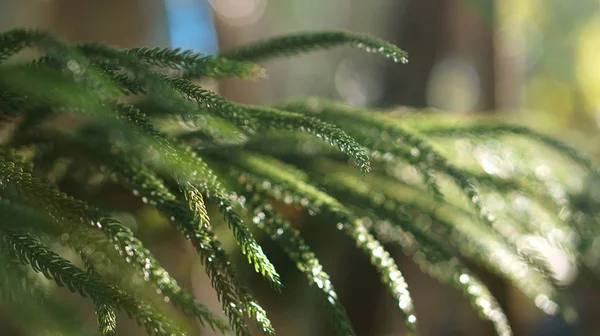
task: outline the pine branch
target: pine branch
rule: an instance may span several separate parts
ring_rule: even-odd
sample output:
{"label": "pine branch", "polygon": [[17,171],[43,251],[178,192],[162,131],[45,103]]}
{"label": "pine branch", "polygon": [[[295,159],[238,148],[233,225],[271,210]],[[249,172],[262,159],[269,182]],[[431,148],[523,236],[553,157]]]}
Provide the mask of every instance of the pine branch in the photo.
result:
{"label": "pine branch", "polygon": [[[497,336],[508,336],[513,334],[507,318],[504,312],[485,284],[481,281],[469,270],[449,251],[435,243],[431,242],[428,238],[411,234],[414,230],[406,231],[400,227],[413,225],[408,221],[400,221],[396,219],[394,223],[387,221],[374,220],[374,230],[377,236],[382,242],[397,244],[403,248],[404,254],[413,256],[413,260],[423,272],[438,280],[442,283],[451,285],[463,293],[482,318],[488,320],[493,323]],[[371,214],[370,218],[377,218]]]}
{"label": "pine branch", "polygon": [[[488,227],[502,235],[493,224],[496,217],[488,208],[478,190],[476,186],[476,180],[465,174],[458,168],[450,162],[433,147],[432,143],[417,132],[408,129],[401,126],[398,120],[368,112],[355,107],[323,100],[312,99],[308,101],[294,101],[283,104],[284,108],[310,115],[317,115],[327,121],[345,124],[362,125],[361,129],[353,128],[347,128],[350,133],[369,147],[383,152],[390,150],[401,155],[396,157],[415,157],[409,163],[416,164],[423,164],[451,177],[454,182],[461,190],[472,207],[479,213],[480,221]],[[386,137],[370,136],[364,134],[362,130],[365,126],[375,128],[380,132],[388,133]],[[512,248],[516,249],[513,241],[507,240],[508,244],[513,244]],[[538,264],[538,268],[544,268],[545,264]]]}
{"label": "pine branch", "polygon": [[184,154],[189,163],[194,165],[198,173],[190,175],[189,182],[199,186],[199,190],[211,200],[218,205],[219,209],[239,243],[241,250],[247,257],[249,262],[254,265],[255,271],[261,274],[268,279],[275,289],[279,288],[281,285],[278,274],[273,266],[264,254],[261,247],[256,243],[252,244],[244,243],[246,241],[255,240],[237,212],[235,210],[229,196],[230,192],[228,192],[224,189],[214,173],[201,158],[187,148]]}
{"label": "pine branch", "polygon": [[[476,232],[473,227],[464,227],[461,234],[473,235],[473,237],[463,237],[456,240],[469,244],[460,247],[462,252],[468,257],[472,257],[490,267],[492,271],[508,277],[525,293],[531,295],[532,299],[544,297],[548,300],[555,295],[551,285],[544,282],[543,278],[538,277],[536,282],[531,281],[537,277],[531,274],[521,277],[513,273],[507,274],[499,270],[512,268],[521,270],[530,268],[520,258],[515,255],[508,257],[512,254],[500,244],[496,243],[491,248],[482,244],[474,247],[468,245],[481,240],[489,244],[494,240],[488,236],[482,239],[482,232]],[[380,197],[366,198],[356,198],[363,193],[370,193],[369,185],[358,187],[358,178],[348,179],[348,175],[340,174],[334,183],[322,185],[337,196],[346,195],[346,202],[350,197],[356,200],[356,205],[362,208],[369,207],[380,213],[389,214],[393,220],[398,220],[409,225],[411,234],[417,234],[420,240],[428,242],[429,247],[422,257],[434,255],[432,248],[439,252],[442,247],[437,243],[433,245],[431,239],[427,237],[428,233],[426,227],[421,228],[412,224],[417,218],[403,219],[406,217],[398,217],[397,213],[406,214],[415,212],[415,207],[407,208],[406,203],[392,205],[386,200]],[[252,190],[257,189],[288,204],[291,203],[300,205],[313,214],[325,211],[322,203],[310,201],[310,198],[303,198],[305,194],[298,197],[289,197],[298,191],[287,192],[282,190],[293,190],[292,188],[275,183],[264,183],[259,179],[253,179],[249,174],[243,174],[240,180]],[[499,308],[492,303],[496,302],[475,278],[471,283],[482,290],[471,293],[464,283],[454,283],[456,278],[443,280],[460,287],[462,291],[466,291],[473,298],[472,303],[489,319],[494,323],[499,334],[503,335],[510,331]],[[552,300],[549,305],[541,308],[552,314],[556,312],[556,305]],[[352,179],[356,180],[351,188],[335,190]],[[421,210],[417,212],[431,215],[434,220],[440,220],[435,211],[426,211]],[[501,250],[505,260],[499,260],[494,257]],[[444,224],[454,235],[458,232],[452,229],[452,224]],[[463,274],[469,275],[461,267],[457,277]],[[395,190],[402,196],[405,192]],[[446,214],[447,219],[453,217]],[[484,260],[489,257],[489,261]],[[474,254],[474,252],[483,254]]]}
{"label": "pine branch", "polygon": [[[152,134],[159,146],[153,146],[154,150],[159,150],[160,157],[168,158],[166,168],[189,197],[196,191],[192,188],[196,188],[206,195],[208,199],[217,203],[244,254],[248,256],[248,261],[254,266],[255,270],[268,279],[275,288],[280,286],[279,276],[274,268],[250,232],[232,206],[228,197],[228,193],[221,185],[217,177],[199,157],[188,149],[181,146],[174,148],[145,120],[145,116],[137,110],[129,108],[126,112],[129,119],[145,129],[147,133]],[[135,156],[140,155],[134,152],[127,152]],[[160,160],[154,164],[161,164]]]}
{"label": "pine branch", "polygon": [[174,223],[192,243],[198,252],[221,302],[224,311],[230,320],[230,324],[237,335],[250,335],[237,306],[237,302],[241,302],[244,310],[249,316],[260,324],[262,329],[268,334],[273,334],[272,326],[264,311],[252,297],[244,287],[239,285],[236,274],[223,249],[211,229],[208,217],[201,194],[192,184],[188,183],[186,195],[189,206],[180,200],[166,187],[164,182],[154,174],[146,167],[127,156],[115,147],[105,146],[102,139],[82,141],[77,138],[65,139],[66,143],[59,143],[61,153],[71,152],[75,155],[83,155],[97,164],[108,168],[121,184],[128,188],[145,202],[155,207]]}
{"label": "pine branch", "polygon": [[[394,223],[386,222],[375,222],[375,231],[383,241],[391,241],[401,245],[405,254],[414,256],[413,261],[426,273],[444,283],[450,284],[458,289],[469,298],[470,302],[482,317],[492,322],[498,335],[513,335],[507,319],[500,306],[483,283],[462,265],[458,261],[451,252],[446,249],[430,226],[421,224],[417,216],[411,215],[416,209],[406,209],[407,204],[391,203],[389,199],[369,189],[368,185],[360,182],[356,179],[346,179],[337,177],[323,185],[332,193],[348,204],[352,204],[363,209],[370,209],[369,212],[377,213]],[[427,215],[425,211],[419,215]]]}
{"label": "pine branch", "polygon": [[226,58],[243,61],[255,61],[268,59],[280,56],[286,56],[298,54],[314,50],[324,49],[343,45],[347,45],[361,49],[371,53],[379,54],[391,59],[395,62],[408,63],[408,58],[407,53],[392,44],[380,39],[364,35],[341,31],[327,31],[323,32],[314,32],[286,35],[256,42],[251,44],[233,49],[222,54]]}
{"label": "pine branch", "polygon": [[[403,146],[397,146],[393,145],[393,140],[389,139],[388,133],[382,133],[377,129],[373,129],[357,130],[360,139],[365,139],[366,143],[376,148],[369,153],[373,161],[385,164],[392,163],[396,163],[402,161],[409,163],[422,175],[423,182],[435,198],[442,200],[444,196],[439,186],[438,182],[437,171],[419,157],[419,152],[411,148],[407,148]],[[379,139],[376,145],[371,141],[374,137]]]}
{"label": "pine branch", "polygon": [[[406,161],[415,167],[423,176],[424,182],[436,198],[442,199],[443,195],[437,184],[436,170],[441,168],[434,165],[429,161],[445,160],[430,148],[422,156],[420,148],[424,146],[422,141],[413,147],[402,145],[406,138],[412,139],[417,135],[406,130],[393,128],[378,120],[371,114],[350,106],[319,99],[309,99],[284,102],[276,105],[281,108],[305,114],[318,116],[327,121],[348,126],[347,130],[364,145],[366,145],[373,159],[380,162],[388,160],[388,156],[392,155],[391,159],[398,159]],[[467,186],[461,177],[460,182]],[[353,126],[360,125],[360,127]]]}
{"label": "pine branch", "polygon": [[359,143],[345,132],[332,124],[324,122],[314,117],[307,117],[297,114],[271,108],[255,107],[248,106],[245,109],[252,117],[257,119],[259,126],[258,130],[271,130],[275,129],[292,130],[298,130],[315,135],[318,139],[338,148],[342,152],[354,159],[361,172],[366,173],[370,172],[370,163],[369,158],[364,149]]}
{"label": "pine branch", "polygon": [[[143,128],[147,134],[153,135],[153,151],[166,161],[154,160],[152,163],[172,175],[180,187],[188,196],[192,196],[196,189],[205,194],[208,199],[217,203],[244,254],[248,257],[248,261],[253,265],[256,271],[264,276],[276,288],[280,286],[279,276],[274,267],[263,252],[251,233],[231,205],[227,192],[222,186],[217,177],[202,160],[194,153],[180,145],[174,147],[145,119],[145,115],[136,109],[126,108],[125,113],[128,120]],[[127,154],[136,157],[139,153],[127,151]],[[140,137],[145,135],[141,133]]]}
{"label": "pine branch", "polygon": [[[337,294],[331,282],[328,274],[324,272],[322,267],[319,261],[300,235],[299,231],[293,228],[288,222],[275,212],[272,205],[264,201],[260,194],[247,190],[242,192],[238,199],[243,206],[247,206],[252,212],[254,223],[268,234],[272,240],[276,241],[284,250],[290,259],[296,264],[298,269],[306,276],[310,284],[318,287],[332,314],[334,325],[339,336],[346,335],[350,336],[355,334],[345,310],[339,301]],[[246,187],[251,185],[246,180]],[[258,186],[252,186],[254,190]]]}
{"label": "pine branch", "polygon": [[116,315],[111,305],[99,301],[95,301],[95,307],[96,313],[101,336],[116,336]]}
{"label": "pine branch", "polygon": [[244,79],[266,77],[265,70],[257,64],[235,61],[220,57],[208,56],[201,55],[189,50],[185,50],[164,48],[131,48],[126,51],[129,55],[133,55],[153,65],[175,69],[184,71],[183,76],[186,78],[197,78],[201,77],[218,78],[236,77]]}
{"label": "pine branch", "polygon": [[[248,136],[238,128],[224,120],[205,115],[206,121],[201,124],[195,123],[193,125],[182,118],[169,118],[165,120],[160,120],[169,124],[178,123],[173,128],[173,136],[179,140],[193,147],[209,147],[238,146],[248,142]],[[169,128],[168,124],[166,127]]]}
{"label": "pine branch", "polygon": [[274,167],[264,163],[259,156],[238,153],[231,159],[229,163],[249,173],[242,175],[242,183],[252,174],[265,178],[269,181],[274,181],[267,184],[266,194],[272,197],[277,197],[277,194],[268,194],[269,189],[276,184],[299,197],[290,197],[289,201],[283,200],[288,204],[301,199],[305,199],[306,205],[299,201],[300,206],[311,209],[309,204],[319,204],[330,218],[336,222],[337,228],[353,239],[357,247],[369,257],[371,263],[381,275],[381,280],[386,286],[388,290],[398,302],[400,310],[404,315],[405,323],[410,333],[415,331],[416,317],[413,312],[413,304],[404,277],[389,254],[377,240],[369,233],[367,228],[362,224],[361,220],[357,218],[335,199],[310,185],[304,182],[296,180],[294,176],[278,170]]}
{"label": "pine branch", "polygon": [[[523,244],[521,238],[528,235],[547,237],[546,242],[551,246],[563,251],[568,255],[575,255],[574,248],[564,237],[568,236],[569,226],[560,222],[567,219],[558,217],[558,210],[566,206],[565,202],[553,199],[544,194],[543,189],[525,184],[515,180],[506,180],[493,175],[481,174],[456,167],[455,170],[464,176],[469,176],[475,181],[474,185],[477,189],[483,205],[490,199],[489,195],[500,195],[504,198],[508,198],[516,193],[532,201],[532,206],[539,204],[538,220],[515,216],[517,209],[499,215],[495,219],[502,222],[502,229],[498,232],[500,237],[506,240],[513,249],[523,253],[523,249],[518,246]],[[399,162],[387,154],[394,152],[393,148],[383,156],[379,153],[373,155],[373,161],[383,161],[386,166],[386,174],[388,178],[404,183],[397,173],[402,167]],[[548,266],[543,261],[537,266],[545,273],[550,274]],[[463,205],[448,198],[446,202],[454,206]],[[454,194],[453,190],[448,190],[446,185],[446,192]],[[433,193],[434,198],[441,200],[437,195]],[[541,218],[546,212],[550,216]],[[533,250],[526,253],[538,253]],[[550,239],[554,237],[562,237],[557,239]]]}
{"label": "pine branch", "polygon": [[315,118],[309,118],[296,114],[271,108],[267,108],[248,106],[236,106],[209,90],[204,89],[198,85],[181,78],[164,77],[174,88],[183,93],[190,99],[195,100],[201,108],[214,113],[219,117],[223,118],[243,128],[258,131],[269,129],[279,129],[286,130],[295,129],[316,135],[319,139],[336,146],[343,152],[354,158],[363,172],[368,172],[370,168],[368,157],[360,145],[343,131],[333,125],[325,123]]}
{"label": "pine branch", "polygon": [[[499,335],[512,335],[504,314],[487,289],[456,257],[476,262],[507,279],[550,315],[564,308],[542,250],[529,240],[541,241],[593,273],[598,258],[593,255],[593,243],[600,233],[594,226],[598,216],[592,192],[574,185],[598,178],[599,167],[588,158],[557,140],[520,126],[464,122],[435,121],[431,123],[321,100],[297,100],[270,107],[239,105],[189,80],[201,77],[228,77],[251,78],[264,75],[263,68],[249,62],[344,45],[352,46],[405,63],[406,53],[390,43],[367,36],[339,31],[293,34],[256,42],[224,53],[225,57],[204,56],[187,50],[143,47],[122,50],[92,43],[72,45],[39,30],[14,29],[0,34],[0,122],[9,135],[0,154],[0,233],[9,244],[10,257],[19,256],[24,264],[94,301],[101,335],[115,335],[114,309],[123,310],[154,334],[184,334],[154,308],[134,297],[102,279],[114,277],[115,269],[138,273],[175,305],[222,332],[228,327],[177,284],[131,231],[103,213],[61,192],[58,180],[81,183],[81,177],[109,176],[161,213],[181,231],[197,250],[236,335],[250,335],[243,314],[256,321],[266,334],[275,335],[271,323],[239,278],[211,227],[205,201],[216,204],[250,264],[277,290],[281,286],[279,275],[240,216],[236,201],[252,210],[253,220],[279,244],[313,285],[318,287],[333,315],[334,326],[339,335],[355,334],[326,274],[295,228],[269,205],[270,198],[301,207],[315,217],[335,224],[371,261],[399,305],[409,331],[414,331],[416,321],[412,300],[401,272],[370,229],[381,239],[400,246],[425,273],[461,291],[484,318],[491,321]],[[473,139],[496,135],[505,145],[523,140],[560,160],[551,163],[552,177],[532,181],[529,177],[490,174],[470,151],[454,149],[456,135]],[[76,250],[90,271],[85,273],[35,239],[32,234]],[[41,51],[42,56],[28,63],[8,64],[7,59],[28,47]],[[366,173],[371,167],[370,155],[376,172],[361,179],[346,167],[348,156]],[[27,293],[22,284],[33,283],[25,279],[0,285],[0,295],[7,297],[6,285]],[[66,132],[49,118],[65,116],[75,120]],[[235,179],[222,179],[212,170],[212,163]],[[535,154],[528,147],[512,146],[523,156]],[[70,159],[69,171],[57,173],[63,159]],[[233,193],[223,183],[242,186],[240,194]],[[177,185],[180,193],[172,193],[167,184]],[[82,188],[82,197],[91,196],[86,187]],[[410,167],[411,177],[399,171]],[[36,177],[46,173],[50,182]],[[18,268],[8,262],[7,272]]]}
{"label": "pine branch", "polygon": [[[159,62],[159,60],[151,57],[152,53],[169,54],[172,62],[164,61],[172,66],[176,66],[175,62],[187,62],[191,64],[197,61],[192,55],[190,60],[184,55],[179,55],[167,49],[151,50],[138,50],[134,52],[123,52],[119,50],[96,44],[87,44],[79,46],[83,53],[97,60],[94,64],[99,64],[108,58],[118,62],[117,69],[125,72],[118,72],[111,68],[105,69],[104,73],[120,86],[122,91],[126,94],[149,94],[149,104],[153,112],[166,113],[175,113],[187,120],[192,120],[200,127],[211,122],[210,116],[203,115],[201,110],[204,109],[216,115],[235,122],[240,122],[239,126],[244,126],[248,123],[237,118],[241,111],[237,110],[233,105],[211,91],[203,88],[187,79],[168,76],[164,74],[152,72],[147,65],[143,63],[144,57],[149,58],[150,63]],[[141,58],[133,54],[140,52]],[[196,102],[198,106],[193,105],[192,101]]]}
{"label": "pine branch", "polygon": [[[98,298],[94,300],[95,314],[96,312],[98,326],[101,336],[116,336],[116,331],[117,327],[116,322],[116,315],[114,309],[111,305],[107,300]],[[95,270],[93,266],[87,263],[85,256],[82,256],[83,262],[87,264],[86,267],[90,275],[95,277],[99,277]]]}
{"label": "pine branch", "polygon": [[[210,189],[202,191],[212,191],[217,197],[221,209],[228,220],[229,225],[241,246],[244,253],[248,256],[249,260],[255,267],[255,269],[266,277],[277,287],[279,282],[277,274],[260,247],[256,242],[239,217],[233,210],[229,203],[225,193],[221,188],[218,182],[202,162],[196,157],[189,155],[185,162],[197,164],[201,167],[205,167],[203,171],[207,173],[194,179]],[[157,150],[161,158],[170,159],[165,161],[170,167],[174,167],[176,162],[183,162],[177,159],[177,155],[172,147],[168,144],[167,140],[162,137],[145,118],[141,112],[125,104],[119,103],[116,108],[119,118],[123,118],[135,126],[129,126],[125,125],[127,129],[134,132],[124,132],[122,133],[134,142],[143,146],[144,140],[148,141],[147,137],[150,135],[158,146],[153,153]],[[79,103],[90,105],[90,102],[83,103],[84,97],[88,95],[83,93],[75,95]],[[61,99],[71,99],[72,95],[67,96],[61,96]],[[109,116],[115,114],[109,110]],[[147,150],[152,147],[144,146]],[[110,118],[103,121],[110,122]],[[123,127],[122,122],[118,126]],[[186,176],[191,176],[191,174],[186,174]]]}
{"label": "pine branch", "polygon": [[493,124],[475,123],[458,126],[442,125],[438,126],[428,125],[421,131],[425,134],[432,136],[442,136],[465,135],[469,134],[480,135],[507,134],[526,137],[539,142],[553,149],[586,168],[590,172],[597,174],[600,172],[600,168],[588,157],[564,143],[547,135],[535,131],[523,126],[507,124]]}
{"label": "pine branch", "polygon": [[[427,215],[431,220],[444,228],[453,241],[459,242],[457,247],[464,256],[479,263],[495,273],[510,280],[515,286],[532,299],[540,297],[545,297],[553,302],[557,301],[555,287],[548,281],[549,275],[536,268],[537,264],[530,265],[531,260],[525,259],[492,234],[466,217],[462,216],[446,204],[437,204],[417,193],[411,192],[406,188],[401,188],[397,185],[388,185],[377,184],[378,188],[373,191],[372,185],[358,179],[338,174],[332,174],[322,181],[324,186],[337,196],[345,195],[344,200],[350,201],[354,204],[373,209],[374,212],[384,214],[392,221],[400,221],[408,225],[407,230],[421,237],[430,234],[428,226],[417,225],[420,215]],[[547,311],[551,314],[556,307],[554,302]]]}
{"label": "pine branch", "polygon": [[[74,309],[55,299],[53,292],[54,288],[47,279],[41,277],[28,267],[22,264],[19,260],[9,256],[8,245],[7,247],[0,238],[0,305],[27,332],[35,335],[52,330],[68,335],[78,336],[88,332],[87,327],[82,323],[83,319]],[[36,324],[31,323],[31,316],[36,316]]]}
{"label": "pine branch", "polygon": [[[238,300],[242,302],[242,306],[249,316],[261,324],[262,329],[269,334],[274,334],[271,325],[265,314],[260,318],[248,308],[257,304],[244,288],[239,285],[233,270],[229,267],[230,263],[223,249],[211,230],[208,217],[201,194],[190,184],[190,192],[186,193],[192,214],[183,203],[178,201],[174,195],[165,187],[163,182],[142,167],[131,162],[125,161],[113,155],[111,159],[104,162],[113,167],[123,183],[128,186],[140,197],[155,205],[167,218],[180,227],[185,236],[190,240],[202,258],[203,263],[221,302],[223,310],[230,319],[230,324],[237,335],[249,335],[247,328],[236,306]],[[258,312],[263,309],[258,306],[259,310],[254,310]]]}
{"label": "pine branch", "polygon": [[122,62],[117,63],[114,68],[117,69],[121,66],[130,66],[134,63],[157,66],[182,71],[182,75],[186,78],[200,78],[204,77],[213,78],[219,78],[236,77],[244,79],[265,77],[265,70],[256,64],[231,60],[225,58],[199,54],[189,50],[185,50],[160,47],[149,48],[145,47],[138,47],[122,50],[95,43],[86,43],[77,45],[77,48],[81,53],[101,62],[105,62],[117,59],[126,60],[125,64]]}
{"label": "pine branch", "polygon": [[193,197],[196,187],[210,199],[219,204],[219,208],[225,217],[229,226],[232,230],[243,253],[247,255],[249,262],[254,266],[255,270],[268,279],[275,288],[280,286],[279,276],[274,267],[263,253],[262,249],[256,242],[254,238],[239,216],[232,207],[227,193],[218,180],[216,176],[201,159],[187,148],[172,148],[167,141],[155,132],[150,124],[146,122],[142,113],[135,110],[130,110],[129,118],[147,129],[149,133],[154,133],[154,138],[162,144],[166,152],[162,157],[169,157],[171,161],[170,168],[183,169],[183,171],[175,171],[174,177],[188,198]]}
{"label": "pine branch", "polygon": [[[201,109],[206,110],[245,129],[259,130],[272,128],[283,129],[295,128],[314,134],[333,145],[337,145],[340,150],[354,158],[363,172],[369,172],[369,163],[367,155],[357,142],[335,126],[324,123],[315,118],[308,118],[278,110],[255,107],[237,106],[229,102],[215,93],[183,78],[170,77],[162,74],[153,74],[143,70],[141,75],[145,77],[146,83],[150,82],[150,87],[161,87],[155,83],[162,81],[169,84],[174,89],[182,93],[186,98],[196,101]],[[194,119],[194,115],[182,115],[187,118]],[[133,71],[139,71],[140,66],[136,66]],[[156,91],[149,90],[150,93],[156,94]],[[135,92],[136,86],[130,91]],[[129,62],[135,65],[134,61]],[[193,110],[196,114],[197,110]]]}
{"label": "pine branch", "polygon": [[108,285],[98,278],[94,277],[73,265],[68,261],[62,258],[28,234],[15,231],[0,230],[0,234],[12,253],[24,264],[28,264],[36,271],[53,280],[60,286],[64,286],[84,297],[90,297],[97,302],[108,300],[115,306],[125,311],[131,316],[135,316],[138,322],[145,325],[148,332],[157,335],[186,335],[174,326],[151,307],[135,300],[115,287]]}
{"label": "pine branch", "polygon": [[11,56],[19,52],[24,48],[36,45],[40,45],[44,48],[54,47],[55,45],[54,39],[46,32],[39,30],[13,29],[0,34],[0,64],[2,62]]}
{"label": "pine branch", "polygon": [[121,225],[114,219],[104,216],[89,208],[84,204],[69,197],[57,190],[51,185],[44,183],[14,164],[7,155],[1,155],[0,160],[0,176],[3,183],[17,186],[21,197],[26,199],[33,204],[42,208],[53,218],[58,220],[57,224],[63,226],[70,226],[89,225],[103,232],[107,238],[113,240],[115,247],[119,249],[127,262],[132,264],[144,275],[145,279],[150,280],[176,304],[191,311],[201,322],[205,322],[214,329],[222,331],[226,330],[226,326],[205,307],[196,301],[190,294],[186,293],[159,263],[154,257],[133,234],[131,230]]}
{"label": "pine branch", "polygon": [[[205,89],[185,78],[172,77],[161,73],[152,72],[143,62],[144,58],[151,63],[160,61],[151,57],[151,53],[170,54],[172,61],[162,60],[175,67],[175,61],[185,61],[185,55],[179,55],[167,49],[155,50],[141,50],[126,52],[96,44],[86,44],[79,47],[85,55],[102,60],[109,58],[118,61],[118,65],[132,74],[127,74],[105,71],[114,81],[120,84],[123,90],[132,94],[147,93],[160,106],[164,106],[169,110],[175,110],[184,117],[194,120],[198,118],[199,111],[193,108],[188,99],[196,101],[199,107],[233,122],[240,126],[244,126],[248,123],[243,120],[242,112],[229,102],[211,91]],[[190,64],[196,62],[195,58],[188,59]],[[243,68],[243,64],[238,67]]]}
{"label": "pine branch", "polygon": [[[173,88],[182,94],[188,99],[196,102],[199,108],[226,120],[243,129],[251,129],[256,126],[251,123],[251,119],[247,112],[210,90],[204,88],[187,79],[183,78],[172,77],[165,75],[161,75],[161,78]],[[187,112],[198,113],[197,109],[192,111],[186,111]],[[194,116],[187,115],[187,117],[193,120]],[[185,113],[183,116],[186,117]]]}

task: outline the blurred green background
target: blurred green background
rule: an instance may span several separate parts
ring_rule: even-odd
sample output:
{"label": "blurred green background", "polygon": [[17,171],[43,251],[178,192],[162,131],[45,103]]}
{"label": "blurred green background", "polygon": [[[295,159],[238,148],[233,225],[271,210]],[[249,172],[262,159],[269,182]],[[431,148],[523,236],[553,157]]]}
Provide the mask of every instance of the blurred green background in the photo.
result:
{"label": "blurred green background", "polygon": [[[600,0],[327,0],[0,0],[0,28],[39,27],[49,29],[72,41],[100,41],[123,47],[140,45],[180,47],[210,54],[253,40],[294,31],[333,29],[344,29],[376,35],[395,43],[409,52],[410,64],[398,65],[353,50],[339,49],[265,63],[268,77],[251,83],[234,80],[204,83],[234,101],[249,103],[266,103],[287,97],[312,95],[339,99],[355,105],[371,107],[404,105],[439,109],[439,113],[484,114],[525,124],[556,136],[596,158],[600,156],[599,136],[600,116]],[[359,335],[387,336],[401,334],[402,327],[392,299],[386,296],[376,274],[349,244],[323,228],[315,230],[302,215],[291,209],[287,215],[299,225],[304,225],[307,239],[329,271]],[[327,314],[295,268],[268,239],[263,239],[265,250],[279,270],[286,287],[282,294],[275,294],[248,269],[243,273],[270,315],[280,336],[334,335]],[[192,247],[147,207],[128,195],[110,195],[123,200],[129,210],[118,215],[123,222],[136,229],[170,272],[217,312],[221,309]],[[479,320],[461,295],[425,276],[397,249],[391,249],[407,278],[415,300],[422,335],[493,335],[491,326]],[[600,335],[600,287],[575,279],[574,300],[582,312],[578,326],[570,326],[540,313],[518,293],[495,277],[483,273],[514,324],[516,335]],[[94,322],[92,305],[69,295],[63,295],[65,300],[81,302],[82,315],[91,326]],[[19,331],[0,313],[0,335],[20,335]],[[135,324],[120,318],[128,335],[144,334]],[[197,326],[198,335],[214,335],[211,331]]]}

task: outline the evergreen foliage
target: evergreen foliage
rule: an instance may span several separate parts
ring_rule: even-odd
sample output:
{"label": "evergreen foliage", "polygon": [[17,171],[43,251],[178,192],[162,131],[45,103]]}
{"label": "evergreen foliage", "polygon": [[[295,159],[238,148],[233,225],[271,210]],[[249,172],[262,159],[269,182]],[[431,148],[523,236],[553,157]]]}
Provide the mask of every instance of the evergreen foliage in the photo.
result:
{"label": "evergreen foliage", "polygon": [[[134,48],[123,50],[97,44],[68,44],[43,31],[16,29],[0,34],[0,111],[3,129],[0,163],[0,305],[14,306],[15,317],[32,307],[49,315],[47,328],[60,328],[64,333],[77,334],[81,327],[64,317],[66,309],[41,288],[32,271],[93,301],[101,335],[116,335],[117,325],[115,310],[122,310],[155,335],[184,335],[187,331],[163,311],[167,301],[215,330],[249,336],[245,315],[267,335],[276,335],[273,326],[232,263],[216,233],[211,206],[220,213],[250,265],[277,291],[285,285],[253,234],[254,225],[273,239],[322,296],[338,335],[354,335],[352,324],[328,275],[298,229],[285,218],[283,209],[294,205],[314,220],[334,227],[351,240],[377,270],[383,284],[396,301],[408,333],[417,333],[417,318],[407,282],[387,249],[398,246],[427,274],[463,293],[482,316],[493,324],[498,335],[513,335],[501,306],[469,265],[478,264],[514,285],[546,313],[569,315],[569,302],[561,295],[563,278],[553,268],[547,250],[560,254],[591,276],[600,275],[597,199],[590,186],[598,182],[598,168],[591,160],[561,142],[520,126],[384,110],[368,110],[322,99],[296,99],[269,106],[238,105],[197,83],[193,79],[236,77],[246,79],[264,75],[263,67],[251,62],[342,45],[353,46],[406,64],[406,52],[382,40],[345,32],[323,32],[289,35],[261,41],[213,57],[170,48]],[[70,180],[83,186],[95,184],[120,185],[167,219],[196,249],[229,321],[224,322],[177,283],[132,231],[110,215],[121,205],[99,202],[93,188],[79,187],[76,199],[63,191]],[[160,303],[144,292],[130,288],[120,273],[143,279],[163,297]],[[14,56],[26,48],[37,48],[42,56],[26,62]],[[77,262],[58,255],[76,252]]]}

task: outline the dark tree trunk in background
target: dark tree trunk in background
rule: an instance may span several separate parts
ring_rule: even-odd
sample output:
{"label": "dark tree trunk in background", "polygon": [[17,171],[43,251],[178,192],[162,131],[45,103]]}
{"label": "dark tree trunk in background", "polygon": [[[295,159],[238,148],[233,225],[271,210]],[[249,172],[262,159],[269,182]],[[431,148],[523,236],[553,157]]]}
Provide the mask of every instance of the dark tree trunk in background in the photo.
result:
{"label": "dark tree trunk in background", "polygon": [[448,1],[428,0],[404,0],[408,2],[399,1],[398,8],[398,26],[392,30],[397,32],[396,38],[390,41],[398,45],[409,53],[409,64],[405,66],[398,66],[394,64],[388,65],[385,80],[385,91],[383,103],[387,106],[405,105],[419,107],[426,106],[426,90],[429,74],[439,56],[443,53],[444,17]]}
{"label": "dark tree trunk in background", "polygon": [[389,65],[385,84],[386,90],[383,101],[386,106],[403,105],[418,107],[427,107],[427,89],[433,68],[441,61],[449,57],[458,59],[472,66],[478,76],[480,95],[474,110],[481,111],[497,109],[495,98],[495,72],[493,0],[406,0],[408,2],[399,5],[398,25],[395,29],[397,35],[393,42],[409,52],[409,64],[405,66]]}
{"label": "dark tree trunk in background", "polygon": [[495,29],[493,0],[447,0],[447,11],[445,15],[445,33],[446,40],[441,42],[447,52],[472,64],[477,73],[479,80],[480,95],[475,111],[490,111],[498,108],[495,97],[495,65],[495,43],[494,36]]}

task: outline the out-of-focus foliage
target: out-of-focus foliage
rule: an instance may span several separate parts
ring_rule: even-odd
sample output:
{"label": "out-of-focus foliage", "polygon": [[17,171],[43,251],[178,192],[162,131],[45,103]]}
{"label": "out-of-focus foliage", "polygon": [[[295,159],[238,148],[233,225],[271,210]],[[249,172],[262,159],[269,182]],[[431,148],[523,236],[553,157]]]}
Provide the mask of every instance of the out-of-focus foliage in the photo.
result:
{"label": "out-of-focus foliage", "polygon": [[[597,182],[598,171],[594,164],[576,151],[551,138],[522,127],[483,121],[434,117],[412,111],[373,111],[315,98],[290,100],[271,106],[238,105],[197,84],[191,79],[263,76],[263,69],[251,61],[342,45],[349,45],[405,63],[407,55],[395,46],[375,38],[343,32],[323,32],[291,35],[265,40],[212,57],[174,49],[117,49],[98,44],[68,44],[44,32],[18,29],[0,34],[0,108],[5,134],[0,153],[1,276],[0,303],[12,309],[17,321],[27,324],[25,312],[33,308],[48,314],[52,323],[38,328],[56,328],[75,335],[80,331],[57,306],[37,273],[94,301],[101,335],[115,335],[116,326],[115,310],[124,311],[153,335],[186,335],[186,325],[178,322],[166,308],[167,302],[216,330],[248,336],[247,316],[267,335],[276,334],[266,314],[238,275],[216,235],[207,205],[218,211],[253,268],[277,291],[282,285],[278,273],[254,237],[253,230],[260,229],[275,241],[322,296],[338,335],[354,335],[352,325],[325,270],[296,227],[289,223],[281,210],[290,205],[306,211],[314,220],[334,227],[353,242],[377,270],[386,289],[394,297],[409,334],[418,331],[417,318],[406,280],[383,244],[398,245],[426,273],[463,293],[483,318],[491,322],[500,336],[513,334],[500,305],[468,265],[478,264],[512,283],[546,313],[572,318],[575,313],[560,292],[579,268],[597,277],[600,259],[596,209],[600,198],[589,186]],[[177,283],[132,231],[109,214],[124,205],[98,203],[92,185],[119,185],[165,216],[192,243],[202,261],[229,322],[224,322]],[[8,59],[31,46],[42,54],[29,62]],[[80,184],[77,200],[61,190],[67,181]],[[159,302],[144,290],[152,287],[163,297]]]}
{"label": "out-of-focus foliage", "polygon": [[496,1],[496,28],[500,49],[498,57],[504,62],[509,63],[509,77],[516,95],[516,103],[522,112],[520,117],[529,124],[537,124],[551,132],[561,133],[565,128],[574,129],[566,137],[587,147],[586,150],[598,152],[594,142],[588,143],[581,139],[596,138],[598,133],[598,110],[600,87],[597,80],[600,70],[596,61],[600,44],[600,4],[593,0],[585,0],[570,4],[555,0],[546,1],[532,0]]}

